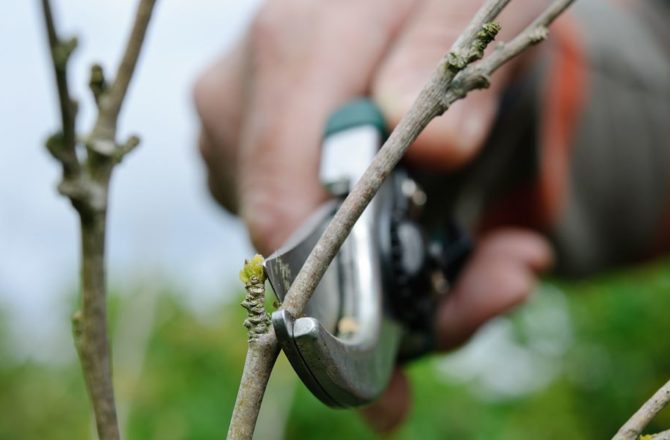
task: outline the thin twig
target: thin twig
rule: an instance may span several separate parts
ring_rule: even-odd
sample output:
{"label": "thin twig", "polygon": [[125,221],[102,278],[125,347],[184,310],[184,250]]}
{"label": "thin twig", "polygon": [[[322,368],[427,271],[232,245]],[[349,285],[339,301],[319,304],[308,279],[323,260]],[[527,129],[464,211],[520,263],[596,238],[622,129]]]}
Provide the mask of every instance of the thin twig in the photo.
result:
{"label": "thin twig", "polygon": [[[492,0],[486,4],[466,30],[467,35],[459,38],[447,57],[441,62],[432,78],[419,95],[409,112],[405,115],[339,209],[310,254],[287,294],[283,306],[292,316],[299,316],[309,300],[325,271],[351,230],[354,224],[384,181],[416,138],[434,117],[444,113],[454,101],[462,98],[473,89],[485,87],[489,84],[483,81],[500,66],[546,35],[545,28],[575,0],[557,0],[534,22],[507,45],[507,49],[495,51],[491,56],[472,66],[472,70],[453,73],[452,54],[462,57],[470,51],[474,44],[479,30],[496,17],[507,2]],[[454,91],[451,84],[455,77],[459,77],[459,88]],[[468,43],[469,47],[461,45]]]}
{"label": "thin twig", "polygon": [[81,222],[82,258],[81,282],[82,298],[82,309],[78,316],[80,321],[75,323],[75,341],[95,415],[98,434],[100,439],[120,439],[119,434],[112,377],[111,357],[107,332],[105,249],[106,217],[102,214],[95,214],[90,220],[82,218]]}
{"label": "thin twig", "polygon": [[[531,45],[537,43],[547,35],[546,27],[575,0],[557,0],[530,26],[509,43],[502,46],[488,57],[476,63],[484,54],[484,49],[500,28],[492,22],[510,0],[489,0],[479,11],[452,47],[448,54],[441,60],[432,76],[417,98],[409,111],[400,122],[337,212],[307,259],[288,292],[281,307],[295,317],[300,316],[324,273],[359,217],[405,152],[431,120],[445,112],[453,102],[464,97],[471,90],[488,86],[488,76],[503,64]],[[248,355],[228,434],[230,439],[251,439],[268,378],[276,356],[277,341],[273,331],[263,335],[263,349],[268,355],[267,359],[255,359],[255,352]],[[249,385],[248,378],[262,381]]]}
{"label": "thin twig", "polygon": [[244,368],[227,436],[228,439],[251,439],[253,435],[261,405],[270,376],[279,352],[279,346],[273,330],[249,342]]}
{"label": "thin twig", "polygon": [[465,58],[483,26],[495,19],[510,0],[489,0],[482,6],[464,32],[456,41],[449,52],[440,62],[428,83],[424,87],[408,112],[404,116],[339,209],[310,254],[289,290],[284,300],[283,307],[293,316],[299,317],[327,268],[363,211],[408,148],[433,118],[442,114],[446,109],[443,99],[445,93],[454,77],[464,65],[454,66],[453,57]]}
{"label": "thin twig", "polygon": [[649,440],[670,440],[670,430],[667,430],[651,435]]}
{"label": "thin twig", "polygon": [[67,61],[76,44],[74,39],[64,43],[58,37],[54,22],[49,0],[42,0],[42,3],[60,103],[62,130],[47,141],[47,148],[63,166],[63,175],[58,187],[61,193],[69,198],[80,216],[81,236],[81,310],[74,313],[72,320],[74,339],[94,413],[99,438],[105,440],[120,439],[113,387],[110,349],[107,331],[105,241],[109,184],[113,169],[123,156],[137,146],[140,140],[133,136],[123,144],[116,143],[116,128],[118,116],[139,55],[155,0],[141,0],[118,74],[112,86],[108,90],[101,68],[92,68],[91,90],[98,105],[98,115],[95,126],[87,140],[88,155],[84,166],[76,154],[77,140],[75,127],[76,105],[69,95],[67,79]]}
{"label": "thin twig", "polygon": [[103,67],[99,64],[93,64],[90,69],[89,84],[89,88],[99,109],[101,99],[104,95],[104,94],[108,92],[109,86],[107,83]]}
{"label": "thin twig", "polygon": [[548,34],[548,26],[575,1],[573,0],[558,0],[553,3],[525,29],[509,42],[500,43],[491,54],[479,62],[472,64],[458,73],[446,97],[447,105],[451,105],[454,101],[463,97],[471,90],[488,86],[489,77],[493,72],[513,58],[517,56],[530,46],[534,45],[544,40]]}
{"label": "thin twig", "polygon": [[267,384],[279,351],[277,340],[271,325],[270,319],[265,309],[265,286],[266,276],[261,255],[256,255],[251,260],[246,261],[240,275],[240,279],[244,283],[247,294],[241,305],[248,311],[248,318],[243,322],[249,333],[248,342],[248,348],[242,377],[228,432],[228,439],[246,439],[252,437]]}
{"label": "thin twig", "polygon": [[76,132],[75,121],[77,110],[77,104],[71,97],[67,80],[67,65],[71,55],[77,45],[77,38],[71,38],[65,41],[60,40],[56,29],[51,6],[49,0],[42,0],[42,8],[47,34],[59,101],[62,128],[60,132],[50,138],[48,148],[51,153],[62,163],[64,174],[69,177],[73,177],[79,173],[79,163],[75,154],[76,140]]}
{"label": "thin twig", "polygon": [[642,406],[620,429],[611,440],[636,440],[643,430],[658,412],[664,408],[670,401],[670,381],[668,381],[646,402]]}
{"label": "thin twig", "polygon": [[127,41],[126,47],[117,71],[115,78],[108,91],[100,103],[100,109],[97,120],[95,124],[94,133],[98,132],[102,135],[116,129],[117,120],[121,109],[141,51],[150,19],[155,5],[155,0],[140,0],[136,13],[135,20],[130,34]]}

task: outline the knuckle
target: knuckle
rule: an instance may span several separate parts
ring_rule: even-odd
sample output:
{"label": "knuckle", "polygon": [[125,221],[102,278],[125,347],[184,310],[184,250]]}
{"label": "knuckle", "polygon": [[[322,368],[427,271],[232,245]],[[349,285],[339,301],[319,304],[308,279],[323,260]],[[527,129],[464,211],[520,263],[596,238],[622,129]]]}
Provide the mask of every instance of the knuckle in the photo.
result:
{"label": "knuckle", "polygon": [[235,46],[204,69],[195,80],[192,89],[192,96],[197,112],[205,125],[217,125],[220,120],[234,119],[239,112],[239,107],[245,97],[245,85],[248,80],[244,75],[244,67],[247,51],[245,41],[242,41]]}
{"label": "knuckle", "polygon": [[324,13],[323,8],[327,6],[329,2],[319,2],[312,0],[277,0],[267,2],[263,8],[259,11],[250,24],[249,33],[250,45],[253,56],[252,60],[253,64],[262,67],[269,65],[274,66],[288,58],[294,58],[298,52],[304,52],[309,45],[307,38],[315,29],[315,24]]}
{"label": "knuckle", "polygon": [[253,53],[261,57],[268,56],[279,51],[280,42],[284,37],[284,30],[286,18],[285,13],[281,9],[276,7],[276,2],[271,2],[260,10],[251,23],[249,31],[250,37],[250,42]]}

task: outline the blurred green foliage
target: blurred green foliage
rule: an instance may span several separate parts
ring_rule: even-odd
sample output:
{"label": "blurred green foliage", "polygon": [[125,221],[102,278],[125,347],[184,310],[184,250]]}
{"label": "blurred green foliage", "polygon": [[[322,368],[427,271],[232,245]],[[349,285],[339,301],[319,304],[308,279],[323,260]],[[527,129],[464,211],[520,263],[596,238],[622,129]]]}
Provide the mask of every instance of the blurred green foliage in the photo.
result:
{"label": "blurred green foliage", "polygon": [[[414,405],[408,422],[392,437],[399,439],[608,439],[648,396],[670,377],[670,263],[663,262],[582,282],[551,283],[566,293],[571,339],[565,350],[554,362],[558,374],[544,387],[521,395],[490,397],[478,392],[473,383],[443,375],[435,358],[416,363],[408,369],[413,383]],[[137,323],[148,325],[146,344],[140,344],[140,363],[115,343],[115,382],[127,439],[209,439],[225,437],[246,348],[243,310],[238,307],[223,304],[204,313],[194,313],[177,292],[159,291],[150,313],[139,310]],[[64,366],[16,360],[8,343],[8,329],[1,327],[6,320],[0,319],[0,440],[46,439],[89,439],[93,430],[84,386],[74,357]],[[269,401],[274,409],[260,428],[263,437],[285,438],[356,439],[376,438],[352,411],[331,410],[318,402],[297,382],[284,361],[275,377]],[[115,295],[111,306],[114,334],[119,335],[124,325],[121,315],[132,308],[138,311],[132,295]],[[664,410],[650,428],[652,432],[670,428],[670,411]],[[514,335],[517,344],[529,344],[528,328],[518,325]],[[522,320],[521,311],[511,318],[513,325]]]}

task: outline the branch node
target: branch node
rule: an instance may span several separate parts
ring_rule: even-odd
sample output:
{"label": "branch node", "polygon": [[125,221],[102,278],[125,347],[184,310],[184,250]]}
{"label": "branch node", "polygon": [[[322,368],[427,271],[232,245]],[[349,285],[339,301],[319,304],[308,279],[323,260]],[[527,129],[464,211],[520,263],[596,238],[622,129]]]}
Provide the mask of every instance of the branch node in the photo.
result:
{"label": "branch node", "polygon": [[74,180],[64,180],[59,183],[58,188],[59,193],[74,202],[84,203],[88,203],[89,196],[87,188],[83,185],[81,183],[79,179]]}
{"label": "branch node", "polygon": [[477,34],[476,37],[468,54],[467,64],[471,63],[480,59],[484,56],[484,52],[488,45],[494,40],[501,29],[500,24],[493,22],[489,22],[484,24]]}
{"label": "branch node", "polygon": [[79,348],[81,341],[82,334],[83,330],[82,331],[83,319],[83,314],[81,310],[76,310],[73,314],[71,318],[72,330],[75,343],[76,347]]}
{"label": "branch node", "polygon": [[467,66],[466,57],[459,53],[451,51],[447,54],[446,61],[445,69],[453,74],[457,73]]}
{"label": "branch node", "polygon": [[76,36],[63,40],[59,40],[54,47],[52,55],[55,67],[60,70],[65,70],[70,57],[78,45],[78,40]]}
{"label": "branch node", "polygon": [[475,83],[474,87],[478,89],[485,89],[489,88],[491,83],[490,79],[490,75],[489,75],[482,73],[482,74],[476,77],[475,78]]}
{"label": "branch node", "polygon": [[62,154],[65,143],[64,135],[62,131],[57,131],[57,132],[48,137],[45,143],[45,145],[50,154],[56,159],[62,162],[63,158]]}
{"label": "branch node", "polygon": [[468,85],[468,89],[485,89],[490,87],[490,75],[483,71],[479,71],[475,70],[472,75],[467,79]]}
{"label": "branch node", "polygon": [[531,32],[530,31],[529,37],[531,44],[535,45],[541,42],[547,38],[549,33],[548,27],[544,26],[539,26]]}
{"label": "branch node", "polygon": [[249,330],[249,341],[254,341],[261,335],[265,334],[269,331],[271,324],[269,316],[266,311],[264,303],[265,295],[265,286],[266,274],[263,265],[263,257],[257,254],[250,260],[246,260],[243,268],[240,273],[240,280],[244,283],[247,294],[244,300],[241,304],[248,312],[248,317],[244,322],[244,326]]}
{"label": "branch node", "polygon": [[116,143],[111,139],[106,138],[102,137],[95,137],[86,142],[87,150],[91,152],[99,155],[104,157],[113,158],[118,150]]}
{"label": "branch node", "polygon": [[115,163],[120,163],[126,155],[133,151],[140,143],[140,138],[136,135],[132,135],[127,139],[125,143],[118,145],[114,157]]}
{"label": "branch node", "polygon": [[446,69],[453,74],[458,73],[471,63],[480,59],[484,56],[484,52],[486,48],[495,38],[501,29],[501,26],[495,22],[489,22],[482,25],[477,33],[473,42],[467,53],[457,52],[453,51],[448,53],[446,60]]}
{"label": "branch node", "polygon": [[99,107],[101,98],[108,90],[109,85],[106,80],[105,75],[103,68],[100,64],[97,63],[92,65],[90,70],[89,87],[94,97],[96,103]]}
{"label": "branch node", "polygon": [[80,213],[80,214],[102,212],[106,211],[106,189],[100,184],[82,175],[72,179],[65,179],[60,182],[58,186],[59,193],[68,198]]}

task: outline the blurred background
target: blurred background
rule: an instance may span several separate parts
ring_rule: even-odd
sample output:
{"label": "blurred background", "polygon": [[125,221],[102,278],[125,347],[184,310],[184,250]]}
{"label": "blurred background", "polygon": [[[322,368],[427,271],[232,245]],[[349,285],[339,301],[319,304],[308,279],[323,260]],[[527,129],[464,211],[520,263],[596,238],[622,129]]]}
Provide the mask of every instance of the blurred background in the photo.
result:
{"label": "blurred background", "polygon": [[[120,138],[138,132],[144,142],[116,171],[111,191],[109,236],[110,302],[115,381],[123,433],[130,439],[211,439],[225,436],[247,346],[237,273],[244,258],[253,253],[242,225],[216,207],[205,190],[204,175],[195,146],[197,124],[189,92],[195,76],[210,61],[229,47],[245,28],[259,1],[171,0],[158,5],[121,120]],[[545,280],[532,300],[512,315],[488,324],[469,345],[445,357],[428,358],[411,366],[415,403],[409,421],[393,438],[534,439],[607,439],[670,374],[670,336],[666,330],[670,303],[670,261],[661,261],[576,283]],[[0,424],[0,439],[85,439],[93,436],[90,410],[70,334],[70,316],[77,306],[78,238],[76,215],[55,189],[60,169],[43,148],[43,141],[58,125],[57,104],[40,12],[37,1],[4,2],[0,16],[0,135]],[[72,91],[80,101],[79,131],[90,128],[93,106],[87,88],[89,64],[100,62],[113,73],[134,11],[135,0],[53,0],[59,27],[64,35],[77,34],[81,43],[70,65]],[[310,396],[282,357],[270,386],[256,437],[263,439],[318,437],[325,439],[375,438],[353,412],[328,409]],[[670,411],[664,411],[650,429],[654,432],[670,426]]]}

